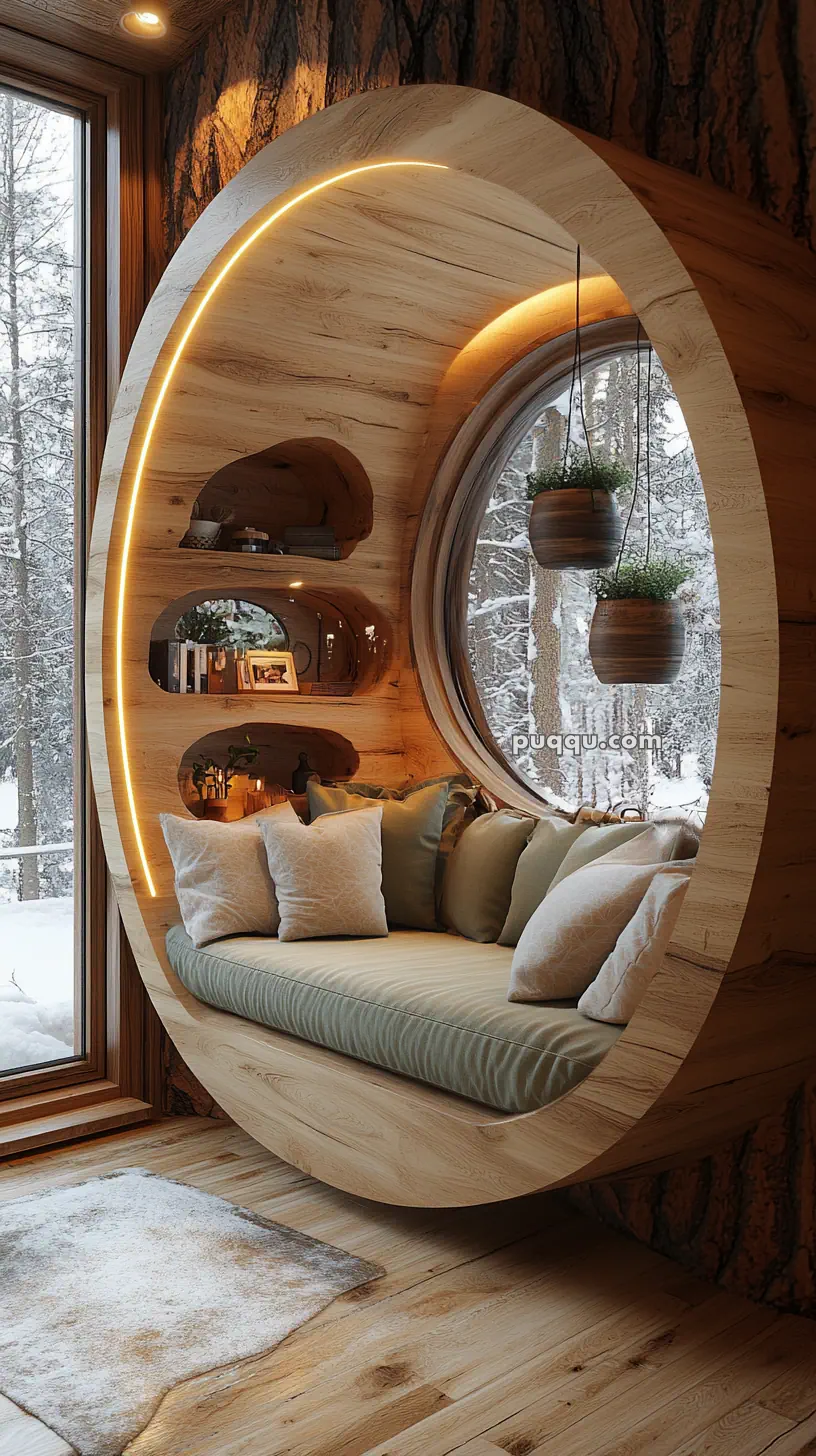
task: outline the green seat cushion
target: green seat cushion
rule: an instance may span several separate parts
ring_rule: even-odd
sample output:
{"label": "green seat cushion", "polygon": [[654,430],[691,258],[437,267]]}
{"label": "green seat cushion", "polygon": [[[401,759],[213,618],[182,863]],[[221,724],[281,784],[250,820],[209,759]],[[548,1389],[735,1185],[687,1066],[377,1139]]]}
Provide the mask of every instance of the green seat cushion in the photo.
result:
{"label": "green seat cushion", "polygon": [[[402,799],[383,798],[382,837],[382,888],[389,925],[404,926],[431,931],[437,927],[436,882],[437,859],[448,797],[448,785],[444,782],[426,786]],[[311,781],[307,785],[310,818],[314,820],[324,814],[362,809],[371,803],[371,797]]]}
{"label": "green seat cushion", "polygon": [[449,935],[411,931],[393,932],[387,939],[280,942],[274,937],[235,937],[197,950],[180,925],[167,932],[169,959],[186,988],[202,1001],[250,1020],[506,1112],[528,1112],[561,1096],[587,1076],[616,1040],[622,1028],[587,1020],[570,1003],[512,1004],[506,1000],[513,950]]}
{"label": "green seat cushion", "polygon": [[572,846],[588,827],[585,823],[574,824],[555,817],[546,817],[539,820],[519,859],[512,885],[512,894],[506,918],[497,940],[504,946],[515,946],[523,930],[546,894],[562,862]]}
{"label": "green seat cushion", "polygon": [[461,935],[478,942],[497,941],[507,916],[519,857],[536,825],[534,817],[506,808],[479,816],[464,831],[449,860],[445,876],[441,912],[444,924]]}
{"label": "green seat cushion", "polygon": [[549,889],[554,889],[566,876],[603,855],[629,842],[647,829],[650,825],[642,820],[610,825],[589,826],[571,846],[563,859],[550,884]]}

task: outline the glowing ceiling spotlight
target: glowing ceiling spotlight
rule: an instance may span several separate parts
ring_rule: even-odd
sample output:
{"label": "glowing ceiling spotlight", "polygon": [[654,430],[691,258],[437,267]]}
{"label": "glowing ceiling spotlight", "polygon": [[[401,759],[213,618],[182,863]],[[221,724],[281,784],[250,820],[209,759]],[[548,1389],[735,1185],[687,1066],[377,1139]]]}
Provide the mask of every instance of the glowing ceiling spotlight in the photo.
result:
{"label": "glowing ceiling spotlight", "polygon": [[120,17],[120,26],[129,35],[140,38],[157,39],[165,35],[168,29],[166,20],[161,12],[152,8],[148,9],[134,9],[126,10]]}

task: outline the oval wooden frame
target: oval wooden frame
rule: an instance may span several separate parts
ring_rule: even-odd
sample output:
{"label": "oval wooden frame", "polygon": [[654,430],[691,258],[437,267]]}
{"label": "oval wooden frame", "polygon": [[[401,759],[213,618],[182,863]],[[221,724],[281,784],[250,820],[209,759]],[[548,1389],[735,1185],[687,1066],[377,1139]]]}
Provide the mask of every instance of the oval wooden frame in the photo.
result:
{"label": "oval wooden frame", "polygon": [[[781,231],[725,194],[585,136],[504,98],[452,86],[374,91],[332,107],[281,136],[253,159],[208,208],[172,261],[138,331],[113,416],[93,536],[88,613],[88,702],[92,760],[105,843],[129,936],[152,1001],[182,1054],[222,1107],[261,1142],[310,1173],[354,1193],[395,1203],[457,1205],[493,1200],[623,1169],[665,1165],[711,1147],[773,1106],[801,1079],[812,1060],[814,799],[812,669],[814,571],[808,539],[813,509],[804,486],[816,451],[816,263]],[[409,641],[408,598],[417,523],[446,452],[473,404],[515,359],[570,327],[574,239],[586,250],[585,322],[636,311],[660,356],[686,417],[707,491],[722,600],[723,674],[718,752],[705,841],[672,946],[635,1017],[599,1068],[562,1100],[523,1117],[496,1114],[204,1006],[184,990],[164,955],[164,928],[177,914],[156,812],[177,807],[174,781],[179,752],[235,705],[156,698],[146,670],[148,628],[171,598],[197,588],[202,567],[175,548],[204,472],[254,447],[252,410],[274,379],[281,437],[328,431],[354,451],[375,484],[375,530],[346,563],[310,563],[309,584],[348,582],[374,600],[402,632],[398,677],[333,708],[304,699],[301,721],[350,735],[370,777],[423,776],[461,757],[454,727],[441,742],[431,646],[420,628]],[[206,563],[208,588],[241,595],[259,570],[267,586],[283,585],[287,568],[260,561]],[[256,318],[261,298],[275,312],[276,338],[264,337]],[[431,500],[428,519],[443,524],[446,501]],[[425,658],[421,692],[411,657]]]}

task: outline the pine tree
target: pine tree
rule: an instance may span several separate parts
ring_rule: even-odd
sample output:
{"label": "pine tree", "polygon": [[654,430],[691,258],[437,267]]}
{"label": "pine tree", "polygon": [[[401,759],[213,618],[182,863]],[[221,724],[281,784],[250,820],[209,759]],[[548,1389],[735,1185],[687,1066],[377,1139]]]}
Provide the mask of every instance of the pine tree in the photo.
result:
{"label": "pine tree", "polygon": [[[0,95],[0,544],[0,597],[6,629],[0,649],[0,772],[10,773],[17,785],[18,819],[17,841],[22,847],[70,836],[73,814],[73,727],[74,471],[73,444],[74,382],[74,286],[70,231],[73,198],[51,179],[71,176],[72,120],[6,91]],[[20,857],[19,898],[66,892],[70,887],[70,869],[56,860]]]}

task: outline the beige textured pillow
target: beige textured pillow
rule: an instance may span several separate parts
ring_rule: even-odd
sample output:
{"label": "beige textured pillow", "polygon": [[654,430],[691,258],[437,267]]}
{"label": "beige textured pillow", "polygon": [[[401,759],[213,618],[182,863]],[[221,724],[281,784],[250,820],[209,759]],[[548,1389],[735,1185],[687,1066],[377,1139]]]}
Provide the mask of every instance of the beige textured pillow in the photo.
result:
{"label": "beige textured pillow", "polygon": [[279,924],[278,906],[259,826],[261,822],[300,822],[288,801],[247,819],[226,824],[165,814],[158,816],[174,867],[176,896],[185,930],[197,947],[226,936],[248,933],[275,935]]}
{"label": "beige textured pillow", "polygon": [[615,1024],[627,1024],[660,965],[672,935],[689,883],[688,861],[668,865],[655,876],[635,914],[619,936],[614,949],[602,966],[600,972],[578,1001],[578,1010],[590,1019]]}
{"label": "beige textured pillow", "polygon": [[479,816],[465,829],[448,862],[444,881],[441,912],[443,922],[447,927],[472,940],[483,943],[495,941],[501,931],[509,909],[514,879],[520,856],[535,826],[535,818],[507,808]]}
{"label": "beige textured pillow", "polygon": [[615,849],[627,845],[635,838],[645,832],[648,826],[643,822],[638,821],[613,825],[589,826],[572,845],[558,867],[550,885],[549,894],[570,874]]}
{"label": "beige textured pillow", "polygon": [[267,852],[269,871],[275,884],[280,915],[279,939],[287,941],[329,936],[383,936],[389,934],[382,888],[382,804],[372,802],[365,812],[349,812],[323,815],[308,827],[297,821],[261,821],[260,827]]}
{"label": "beige textured pillow", "polygon": [[512,887],[512,895],[506,919],[497,942],[505,946],[515,946],[526,925],[544,897],[565,856],[580,835],[588,831],[586,823],[575,824],[553,817],[546,817],[539,820],[518,862]]}
{"label": "beige textured pillow", "polygon": [[601,857],[590,861],[596,865],[616,863],[631,864],[652,864],[691,860],[695,857],[699,846],[699,835],[682,821],[650,822],[643,831],[634,838],[610,850]]}
{"label": "beige textured pillow", "polygon": [[508,1001],[527,1001],[572,999],[581,996],[594,979],[640,902],[661,865],[592,864],[574,873],[548,893],[522,933],[512,960]]}

